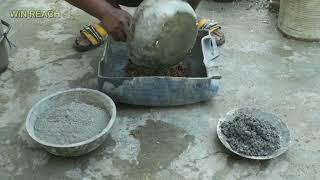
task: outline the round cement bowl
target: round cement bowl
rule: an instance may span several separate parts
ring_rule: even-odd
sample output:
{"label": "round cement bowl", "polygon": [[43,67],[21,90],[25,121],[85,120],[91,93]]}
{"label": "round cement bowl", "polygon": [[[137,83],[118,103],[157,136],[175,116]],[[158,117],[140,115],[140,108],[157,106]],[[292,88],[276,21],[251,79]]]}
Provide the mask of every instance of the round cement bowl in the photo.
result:
{"label": "round cement bowl", "polygon": [[[41,100],[32,107],[28,114],[26,122],[26,129],[31,138],[37,142],[49,152],[55,155],[60,156],[79,156],[90,152],[99,147],[103,143],[107,136],[110,129],[115,122],[116,112],[116,108],[114,103],[111,98],[104,94],[98,91],[89,89],[78,88],[65,91],[58,92],[47,97]],[[109,119],[106,127],[98,134],[84,141],[72,144],[60,145],[56,144],[52,144],[39,139],[34,132],[34,126],[38,116],[42,113],[50,111],[51,108],[67,104],[73,102],[79,102],[99,107],[109,113],[111,118]]]}
{"label": "round cement bowl", "polygon": [[[290,143],[290,134],[289,130],[287,126],[281,119],[274,115],[270,113],[261,111],[262,110],[251,108],[241,108],[239,109],[233,110],[228,112],[225,117],[219,120],[217,126],[217,131],[218,137],[224,146],[232,152],[242,157],[244,157],[250,159],[261,160],[265,160],[274,158],[282,154],[287,151],[288,148]],[[222,132],[221,128],[221,124],[226,121],[233,121],[235,118],[239,113],[247,113],[261,120],[267,121],[271,123],[274,127],[276,127],[280,137],[280,148],[270,155],[264,156],[251,156],[237,151],[231,148],[231,147],[227,141],[227,139],[225,136]]]}

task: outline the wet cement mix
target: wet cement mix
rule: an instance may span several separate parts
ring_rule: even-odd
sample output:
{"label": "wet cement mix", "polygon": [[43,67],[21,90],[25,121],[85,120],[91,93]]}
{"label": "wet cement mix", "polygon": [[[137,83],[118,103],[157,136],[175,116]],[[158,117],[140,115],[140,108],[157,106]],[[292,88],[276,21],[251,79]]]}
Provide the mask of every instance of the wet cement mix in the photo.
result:
{"label": "wet cement mix", "polygon": [[56,144],[63,145],[81,142],[86,140],[100,133],[107,125],[110,119],[110,115],[102,109],[98,107],[91,105],[76,102],[72,102],[72,103],[57,107],[54,108],[48,112],[40,114],[35,123],[35,136],[41,140],[46,142]]}
{"label": "wet cement mix", "polygon": [[129,77],[133,77],[150,76],[162,76],[181,77],[189,77],[190,67],[191,69],[190,64],[188,64],[181,62],[178,64],[174,66],[170,67],[166,69],[152,69],[139,66],[138,66],[134,64],[129,61],[128,65],[126,70]]}
{"label": "wet cement mix", "polygon": [[253,156],[265,156],[270,155],[280,148],[280,139],[279,132],[276,127],[275,127],[269,122],[262,120],[256,118],[249,114],[240,113],[233,121],[226,121],[221,124],[221,131],[226,137],[229,144],[234,151],[239,152],[246,155]]}

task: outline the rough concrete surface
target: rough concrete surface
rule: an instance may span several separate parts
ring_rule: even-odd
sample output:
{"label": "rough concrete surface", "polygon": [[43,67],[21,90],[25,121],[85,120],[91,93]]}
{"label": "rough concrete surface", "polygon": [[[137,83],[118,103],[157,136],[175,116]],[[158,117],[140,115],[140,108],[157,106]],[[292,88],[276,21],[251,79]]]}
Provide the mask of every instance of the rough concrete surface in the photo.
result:
{"label": "rough concrete surface", "polygon": [[[200,16],[215,18],[222,26],[226,36],[226,44],[220,48],[220,72],[222,77],[220,93],[209,102],[172,108],[152,108],[117,105],[118,110],[116,122],[106,143],[100,148],[86,156],[68,159],[55,157],[42,150],[27,137],[24,128],[26,114],[33,104],[42,98],[54,92],[75,87],[85,87],[94,88],[96,84],[96,74],[98,61],[104,49],[100,48],[86,53],[77,53],[71,48],[73,41],[81,26],[90,22],[93,18],[61,1],[27,0],[12,1],[6,0],[0,4],[0,16],[14,26],[10,37],[18,46],[10,51],[10,61],[9,70],[0,75],[0,179],[22,179],[134,179],[187,179],[232,180],[236,179],[315,180],[320,178],[320,120],[320,74],[320,44],[301,42],[284,38],[276,29],[276,16],[264,9],[248,8],[248,2],[220,3],[204,0],[197,11]],[[288,125],[291,131],[292,142],[287,153],[273,160],[263,161],[254,161],[243,159],[233,155],[224,148],[218,140],[216,133],[217,120],[230,110],[245,106],[252,106],[269,111],[282,118]],[[46,10],[50,7],[59,10],[62,16],[58,18],[48,19],[14,19],[9,17],[9,10],[29,8]]]}

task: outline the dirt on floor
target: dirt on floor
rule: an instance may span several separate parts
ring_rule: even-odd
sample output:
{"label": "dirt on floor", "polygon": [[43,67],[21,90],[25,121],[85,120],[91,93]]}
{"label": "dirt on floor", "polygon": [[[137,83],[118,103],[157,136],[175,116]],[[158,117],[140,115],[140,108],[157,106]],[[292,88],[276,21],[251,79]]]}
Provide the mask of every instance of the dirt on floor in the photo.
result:
{"label": "dirt on floor", "polygon": [[268,9],[269,7],[269,0],[247,0],[249,3],[249,8],[256,8],[258,10]]}
{"label": "dirt on floor", "polygon": [[[248,3],[247,11],[248,10],[254,8],[257,10],[259,10],[268,9],[269,7],[269,1],[271,0],[215,0],[213,1],[220,2],[227,2],[240,3],[240,1],[243,1]],[[275,1],[280,1],[278,0],[272,0]]]}

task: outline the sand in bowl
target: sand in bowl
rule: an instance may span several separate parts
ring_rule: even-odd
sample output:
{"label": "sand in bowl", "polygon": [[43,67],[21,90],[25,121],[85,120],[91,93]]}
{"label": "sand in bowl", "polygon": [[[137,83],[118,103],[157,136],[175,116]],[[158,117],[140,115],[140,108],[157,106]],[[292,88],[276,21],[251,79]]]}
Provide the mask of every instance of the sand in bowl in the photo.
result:
{"label": "sand in bowl", "polygon": [[84,103],[72,102],[73,103],[62,105],[64,106],[55,107],[49,111],[44,113],[40,114],[35,123],[34,132],[35,130],[35,136],[39,138],[39,139],[48,143],[63,145],[71,144],[81,142],[87,140],[96,135],[100,133],[107,125],[110,119],[110,115],[101,108],[90,105]]}
{"label": "sand in bowl", "polygon": [[129,77],[133,77],[150,76],[162,76],[181,77],[187,77],[189,76],[190,68],[191,70],[190,64],[187,64],[183,62],[181,62],[178,64],[174,66],[170,67],[166,69],[153,69],[147,68],[140,66],[138,66],[130,62],[130,59],[129,61],[126,70],[127,73]]}

